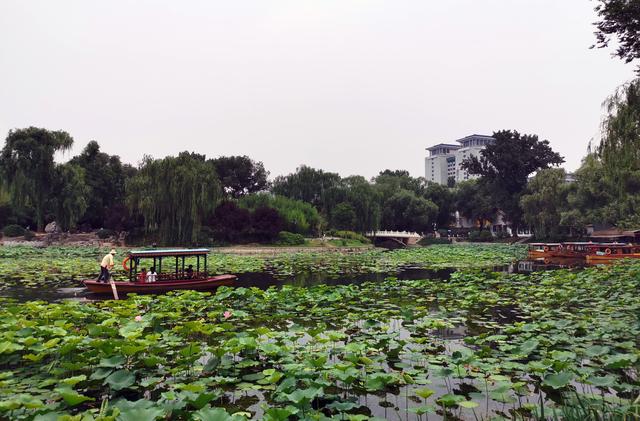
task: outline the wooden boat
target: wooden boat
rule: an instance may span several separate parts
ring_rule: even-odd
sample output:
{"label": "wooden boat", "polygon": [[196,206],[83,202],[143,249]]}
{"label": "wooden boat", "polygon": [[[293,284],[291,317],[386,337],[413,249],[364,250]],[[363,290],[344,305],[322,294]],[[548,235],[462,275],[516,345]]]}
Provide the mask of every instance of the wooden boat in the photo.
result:
{"label": "wooden boat", "polygon": [[[185,289],[192,290],[210,290],[225,285],[231,285],[238,277],[229,274],[213,276],[208,274],[207,263],[208,249],[154,249],[150,250],[136,250],[130,251],[122,263],[123,267],[128,273],[128,281],[118,281],[113,283],[118,294],[137,293],[164,293],[169,291]],[[106,283],[95,280],[84,280],[84,285],[92,292],[98,294],[115,294],[110,283]],[[153,260],[149,267],[154,269],[157,274],[154,282],[149,282],[152,278],[146,276],[144,272],[140,272],[142,259]],[[163,260],[166,264],[167,259],[175,260],[170,263],[171,271],[162,273]],[[195,259],[197,269],[193,270],[193,265],[186,265],[186,258]]]}
{"label": "wooden boat", "polygon": [[[168,292],[168,291],[185,289],[202,291],[214,289],[220,286],[227,285],[232,285],[237,278],[235,275],[221,275],[200,279],[165,281],[159,281],[151,283],[141,282],[114,282],[114,283],[119,294],[135,293],[144,294],[151,293],[155,294]],[[112,294],[112,289],[110,283],[105,283],[93,280],[84,280],[84,284],[92,293],[101,294]]]}
{"label": "wooden boat", "polygon": [[586,257],[587,262],[592,263],[604,263],[616,260],[629,259],[636,259],[640,258],[640,245],[613,243],[608,244],[596,244],[589,246],[589,251]]}
{"label": "wooden boat", "polygon": [[528,251],[530,258],[538,258],[553,257],[552,253],[556,251],[561,247],[561,243],[530,243]]}
{"label": "wooden boat", "polygon": [[564,242],[558,247],[553,249],[550,253],[551,257],[560,258],[582,258],[586,257],[589,252],[589,247],[595,244],[592,242]]}

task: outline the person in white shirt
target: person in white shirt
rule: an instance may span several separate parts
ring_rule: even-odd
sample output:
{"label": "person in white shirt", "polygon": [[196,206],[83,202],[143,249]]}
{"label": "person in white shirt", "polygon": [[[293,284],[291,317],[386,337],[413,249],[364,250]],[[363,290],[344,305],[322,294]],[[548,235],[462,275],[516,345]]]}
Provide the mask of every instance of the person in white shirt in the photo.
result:
{"label": "person in white shirt", "polygon": [[146,282],[150,283],[152,282],[156,282],[157,274],[155,270],[155,267],[151,267],[151,269],[147,273],[146,278]]}

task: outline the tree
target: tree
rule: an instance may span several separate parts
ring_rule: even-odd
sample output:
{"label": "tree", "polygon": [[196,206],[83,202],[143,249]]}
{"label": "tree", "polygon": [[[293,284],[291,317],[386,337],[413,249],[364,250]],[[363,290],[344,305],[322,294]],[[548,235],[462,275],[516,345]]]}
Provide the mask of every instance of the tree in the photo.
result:
{"label": "tree", "polygon": [[320,211],[328,214],[329,205],[325,202],[326,196],[326,192],[330,189],[339,185],[341,181],[341,177],[337,174],[315,169],[302,165],[293,173],[286,176],[280,176],[276,177],[270,190],[275,194],[298,200],[304,201],[312,204]]}
{"label": "tree", "polygon": [[333,210],[331,216],[332,219],[331,222],[332,227],[339,230],[355,230],[357,219],[356,213],[354,207],[350,203],[344,202],[338,204]]}
{"label": "tree", "polygon": [[135,174],[135,168],[121,163],[120,157],[102,152],[98,143],[94,140],[89,142],[79,155],[71,159],[70,163],[78,166],[84,169],[84,179],[89,189],[86,214],[81,218],[81,222],[90,224],[93,228],[107,227],[107,220],[116,225],[123,225],[116,222],[112,215],[114,213],[122,214],[121,209],[115,209],[118,205],[122,205],[125,200],[125,188],[127,180]]}
{"label": "tree", "polygon": [[434,203],[438,208],[437,217],[436,215],[435,222],[438,228],[447,228],[455,219],[455,213],[456,209],[455,204],[455,196],[453,188],[446,187],[437,183],[428,183],[423,196],[424,197]]}
{"label": "tree", "polygon": [[20,207],[32,206],[36,214],[37,230],[43,231],[48,202],[52,196],[52,190],[56,167],[54,160],[54,153],[67,150],[73,145],[73,138],[65,131],[50,131],[42,128],[30,127],[25,129],[10,130],[6,139],[5,145],[0,153],[0,170],[2,174],[2,180],[6,183],[13,204]]}
{"label": "tree", "polygon": [[238,204],[242,207],[254,211],[261,207],[268,207],[276,209],[281,217],[283,218],[284,230],[304,235],[318,235],[324,223],[323,219],[313,205],[302,201],[289,198],[268,193],[259,193],[245,196],[239,200]]}
{"label": "tree", "polygon": [[237,243],[243,241],[247,236],[251,229],[251,214],[249,210],[239,207],[235,202],[229,201],[225,201],[217,206],[209,223],[213,230],[215,238],[232,243]]}
{"label": "tree", "polygon": [[598,148],[598,155],[602,162],[606,176],[612,184],[619,199],[624,200],[627,194],[640,194],[640,78],[619,88],[605,103],[605,115],[602,128],[602,140]]}
{"label": "tree", "polygon": [[339,183],[324,193],[324,198],[328,211],[329,220],[333,221],[333,213],[337,205],[341,203],[349,203],[355,212],[356,217],[353,226],[353,230],[361,233],[378,230],[380,221],[380,199],[376,188],[362,176],[352,176],[341,179]]}
{"label": "tree", "polygon": [[282,231],[284,223],[283,219],[275,209],[267,207],[259,207],[252,213],[252,223],[253,235],[258,241],[265,242],[272,242],[277,238],[280,231]]}
{"label": "tree", "polygon": [[165,244],[191,244],[197,241],[197,236],[203,221],[213,210],[221,197],[221,188],[213,164],[202,155],[182,151],[178,156],[155,160],[146,156],[137,174],[127,184],[127,203],[133,212],[144,217],[146,231],[158,235],[159,241]]}
{"label": "tree", "polygon": [[55,169],[55,174],[52,183],[52,193],[51,206],[54,211],[56,221],[63,230],[68,230],[76,227],[78,221],[86,211],[88,204],[88,196],[90,191],[85,182],[84,170],[80,167],[73,164],[68,163],[63,165],[58,165]]}
{"label": "tree", "polygon": [[247,156],[224,156],[212,160],[225,193],[232,198],[238,198],[245,195],[265,190],[268,185],[267,179],[268,173],[265,169],[262,162],[256,162],[252,160]]}
{"label": "tree", "polygon": [[462,168],[472,174],[481,176],[480,183],[484,185],[495,205],[502,210],[511,224],[515,236],[518,228],[522,223],[522,210],[520,206],[520,198],[527,185],[529,175],[539,170],[563,163],[564,159],[550,148],[548,140],[540,141],[537,135],[522,135],[516,131],[505,130],[494,133],[495,142],[481,151],[480,158],[473,156],[462,162]]}
{"label": "tree", "polygon": [[400,190],[391,197],[386,203],[382,213],[382,224],[385,228],[394,230],[424,232],[432,231],[434,222],[438,209],[434,203],[424,198],[416,196],[413,192],[406,190]]}
{"label": "tree", "polygon": [[600,20],[594,24],[597,29],[595,33],[596,37],[596,47],[601,48],[608,47],[612,39],[615,40],[616,48],[615,55],[621,59],[628,63],[640,58],[640,0],[599,0],[599,4],[595,8]]}
{"label": "tree", "polygon": [[469,180],[457,183],[454,193],[454,206],[462,216],[474,221],[481,229],[485,226],[487,222],[492,222],[496,214],[497,209],[493,203],[487,186],[481,183],[477,180]]}
{"label": "tree", "polygon": [[536,175],[529,183],[525,193],[521,199],[521,204],[523,211],[524,220],[529,226],[533,228],[534,234],[537,239],[558,240],[563,237],[566,233],[561,224],[561,215],[566,206],[567,195],[569,191],[564,169],[556,168],[550,168],[539,171]]}

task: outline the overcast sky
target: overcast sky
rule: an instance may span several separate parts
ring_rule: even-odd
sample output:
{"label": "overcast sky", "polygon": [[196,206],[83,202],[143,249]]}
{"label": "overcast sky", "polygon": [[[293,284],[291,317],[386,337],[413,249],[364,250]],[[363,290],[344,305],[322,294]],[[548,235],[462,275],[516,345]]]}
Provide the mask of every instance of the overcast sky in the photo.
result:
{"label": "overcast sky", "polygon": [[357,174],[372,177],[384,168],[409,170],[413,176],[424,176],[425,148],[439,142],[450,142],[472,133],[487,134],[500,129],[515,129],[545,138],[565,157],[567,170],[577,169],[590,139],[598,135],[602,101],[619,85],[633,77],[633,67],[610,57],[611,51],[588,49],[593,42],[594,1],[584,0],[275,0],[177,1],[1,0],[0,5],[0,135],[4,138],[9,129],[31,125],[68,131],[75,138],[74,155],[93,138],[110,154],[119,154],[125,162],[138,163],[144,153],[160,157],[190,149],[210,156],[245,154],[264,163],[273,176],[290,173],[301,163],[346,175]]}

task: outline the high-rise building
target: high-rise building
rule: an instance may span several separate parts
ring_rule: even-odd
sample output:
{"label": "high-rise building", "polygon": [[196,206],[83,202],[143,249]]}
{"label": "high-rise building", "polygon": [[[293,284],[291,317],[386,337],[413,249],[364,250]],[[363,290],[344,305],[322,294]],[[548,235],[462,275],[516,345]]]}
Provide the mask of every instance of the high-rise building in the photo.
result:
{"label": "high-rise building", "polygon": [[452,179],[456,182],[477,178],[477,176],[469,175],[461,166],[463,161],[473,156],[478,157],[482,149],[496,140],[492,136],[480,135],[475,134],[457,140],[458,145],[441,143],[425,149],[430,153],[425,159],[425,178],[429,181],[444,185],[448,185],[448,180]]}

